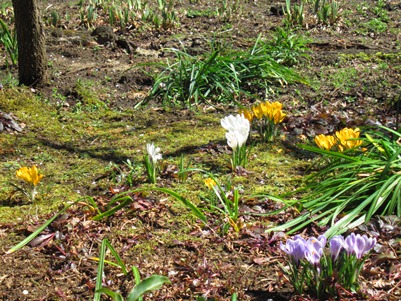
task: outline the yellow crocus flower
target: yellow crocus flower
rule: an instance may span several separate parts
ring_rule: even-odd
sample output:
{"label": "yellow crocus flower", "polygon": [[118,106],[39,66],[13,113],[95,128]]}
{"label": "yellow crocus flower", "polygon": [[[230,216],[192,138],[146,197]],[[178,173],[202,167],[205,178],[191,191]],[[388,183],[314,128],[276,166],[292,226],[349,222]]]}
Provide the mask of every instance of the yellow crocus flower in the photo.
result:
{"label": "yellow crocus flower", "polygon": [[330,150],[336,143],[336,140],[334,136],[330,135],[327,135],[322,134],[315,136],[314,140],[317,146],[322,149],[326,150]]}
{"label": "yellow crocus flower", "polygon": [[40,182],[43,177],[43,175],[39,174],[38,171],[37,167],[35,165],[31,167],[21,167],[16,173],[16,177],[17,177],[23,180],[28,183],[32,184],[35,186]]}
{"label": "yellow crocus flower", "polygon": [[283,121],[285,116],[287,116],[281,111],[282,109],[282,104],[278,102],[277,101],[272,103],[268,101],[266,102],[261,104],[262,112],[263,110],[263,115],[274,122],[275,124],[279,123]]}
{"label": "yellow crocus flower", "polygon": [[252,122],[254,115],[255,114],[251,111],[246,109],[242,109],[238,111],[239,114],[244,116],[249,122],[250,123]]}
{"label": "yellow crocus flower", "polygon": [[204,181],[205,185],[210,189],[213,190],[213,189],[216,185],[216,183],[212,178],[208,178]]}
{"label": "yellow crocus flower", "polygon": [[263,116],[268,117],[270,117],[271,107],[270,102],[266,101],[268,102],[262,103],[260,105],[261,109],[263,114]]}
{"label": "yellow crocus flower", "polygon": [[277,124],[283,122],[284,118],[285,118],[286,114],[283,113],[281,109],[276,111],[275,110],[274,116],[274,120],[273,118],[274,124]]}
{"label": "yellow crocus flower", "polygon": [[337,137],[340,141],[339,149],[342,151],[345,149],[351,149],[359,146],[362,144],[362,140],[348,140],[350,139],[354,139],[359,138],[360,134],[360,132],[359,128],[353,129],[349,128],[345,128],[341,130],[336,132]]}
{"label": "yellow crocus flower", "polygon": [[263,114],[264,116],[263,111],[260,103],[259,105],[255,106],[252,107],[252,110],[257,119],[261,119],[263,116]]}
{"label": "yellow crocus flower", "polygon": [[282,110],[282,105],[283,107],[282,103],[276,101],[276,102],[271,103],[271,107],[275,110]]}

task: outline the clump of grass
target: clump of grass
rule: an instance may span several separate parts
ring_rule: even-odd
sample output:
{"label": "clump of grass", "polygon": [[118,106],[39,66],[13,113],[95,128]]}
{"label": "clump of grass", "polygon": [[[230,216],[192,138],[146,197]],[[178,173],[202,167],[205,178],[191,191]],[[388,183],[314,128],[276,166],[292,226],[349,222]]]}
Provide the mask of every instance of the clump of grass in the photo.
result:
{"label": "clump of grass", "polygon": [[282,65],[272,58],[270,51],[261,40],[260,35],[251,49],[243,51],[236,50],[224,51],[220,48],[217,49],[213,47],[209,53],[201,57],[191,55],[185,51],[176,49],[169,49],[176,57],[175,62],[169,62],[156,77],[149,98],[160,97],[166,104],[181,105],[190,107],[206,100],[211,100],[224,103],[232,101],[241,94],[251,95],[252,89],[262,89],[266,90],[274,83],[305,82],[300,76],[290,69]]}
{"label": "clump of grass", "polygon": [[226,22],[230,22],[234,17],[239,18],[241,15],[242,6],[241,5],[241,1],[237,0],[232,1],[226,0],[222,0],[217,3],[216,14],[219,18]]}
{"label": "clump of grass", "polygon": [[155,27],[158,29],[160,28],[165,30],[174,27],[175,23],[177,23],[178,19],[174,9],[174,2],[171,0],[168,2],[164,0],[157,0],[158,6],[158,12],[154,13],[152,20]]}
{"label": "clump of grass", "polygon": [[[311,176],[309,185],[298,191],[308,191],[300,201],[282,201],[289,206],[295,206],[300,209],[304,209],[305,213],[283,225],[273,228],[274,232],[289,229],[290,234],[314,222],[321,226],[331,226],[325,235],[329,237],[368,221],[375,215],[389,215],[396,214],[399,218],[401,214],[401,197],[399,193],[401,186],[401,146],[398,141],[401,137],[400,133],[385,127],[380,127],[381,130],[376,130],[365,133],[365,138],[352,138],[341,142],[336,151],[332,151],[333,145],[328,146],[323,149],[307,145],[301,145],[305,149],[323,155],[328,164],[319,172]],[[363,148],[358,147],[360,141],[364,141]],[[345,148],[350,144],[353,148]],[[336,135],[340,140],[343,137]]]}
{"label": "clump of grass", "polygon": [[315,0],[311,1],[303,0],[300,1],[299,5],[295,3],[291,3],[291,0],[286,0],[285,2],[284,13],[285,17],[284,24],[289,27],[305,27],[308,25],[306,21],[311,19],[309,15],[309,11],[311,10],[311,6],[313,5],[314,18],[313,19],[317,20],[316,24],[333,25],[340,20],[340,3],[334,0]]}
{"label": "clump of grass", "polygon": [[284,22],[287,26],[303,26],[304,24],[304,7],[305,1],[301,1],[300,5],[295,4],[291,4],[291,0],[286,0],[285,6],[284,9],[284,13],[285,17]]}
{"label": "clump of grass", "polygon": [[340,17],[339,10],[340,10],[338,2],[333,0],[329,1],[323,0],[324,1],[319,0],[315,0],[314,3],[314,10],[318,20],[318,23],[321,23],[327,25],[333,25],[338,21]]}
{"label": "clump of grass", "polygon": [[303,35],[298,34],[289,27],[278,27],[273,34],[271,39],[266,41],[265,42],[266,51],[270,53],[277,62],[286,66],[292,66],[301,62],[301,61],[309,58],[308,52],[310,51],[307,45],[312,41]]}
{"label": "clump of grass", "polygon": [[372,32],[377,34],[385,32],[387,29],[387,23],[384,22],[379,19],[375,18],[368,22],[364,23],[361,24],[361,32],[367,34],[368,32]]}
{"label": "clump of grass", "polygon": [[17,42],[16,31],[11,30],[7,25],[1,18],[0,20],[0,44],[4,45],[5,48],[11,61],[11,64],[16,65],[18,61],[18,46]]}
{"label": "clump of grass", "polygon": [[104,22],[108,22],[112,26],[119,26],[122,28],[126,27],[128,28],[139,22],[144,23],[148,29],[149,25],[158,30],[162,29],[165,30],[172,28],[178,23],[178,16],[174,7],[175,2],[172,0],[157,0],[152,6],[149,1],[135,0],[121,1],[123,0],[101,0],[80,0],[78,3],[80,24],[88,28],[90,28]]}

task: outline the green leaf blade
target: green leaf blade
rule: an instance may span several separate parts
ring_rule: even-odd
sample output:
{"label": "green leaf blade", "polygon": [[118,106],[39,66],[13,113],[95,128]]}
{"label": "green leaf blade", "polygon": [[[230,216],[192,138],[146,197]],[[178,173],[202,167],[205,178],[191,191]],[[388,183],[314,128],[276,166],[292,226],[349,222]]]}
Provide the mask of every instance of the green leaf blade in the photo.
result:
{"label": "green leaf blade", "polygon": [[169,277],[157,275],[153,275],[143,280],[131,290],[127,298],[127,301],[136,301],[142,296],[146,293],[152,291],[157,290],[161,288],[163,284],[167,284],[170,283]]}

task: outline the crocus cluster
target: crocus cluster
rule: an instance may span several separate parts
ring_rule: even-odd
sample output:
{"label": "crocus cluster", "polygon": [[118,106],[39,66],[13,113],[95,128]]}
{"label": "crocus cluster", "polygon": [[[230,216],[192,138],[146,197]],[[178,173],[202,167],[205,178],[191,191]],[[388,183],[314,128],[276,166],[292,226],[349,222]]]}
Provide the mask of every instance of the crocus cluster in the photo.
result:
{"label": "crocus cluster", "polygon": [[239,113],[245,115],[243,116],[251,122],[256,118],[259,125],[259,131],[260,135],[264,141],[268,142],[273,140],[278,133],[278,126],[284,119],[286,115],[282,110],[282,104],[279,102],[271,102],[267,101],[254,106],[253,105],[252,110],[243,109],[239,111]]}
{"label": "crocus cluster", "polygon": [[152,143],[146,145],[145,164],[149,181],[152,183],[156,183],[156,176],[157,162],[162,159],[162,155],[159,147],[154,147],[156,146]]}
{"label": "crocus cluster", "polygon": [[350,235],[345,238],[341,235],[335,236],[330,240],[330,251],[333,261],[337,259],[341,251],[344,250],[349,255],[355,255],[357,259],[360,259],[375,246],[376,242],[376,238],[370,238],[365,235],[351,233]]}
{"label": "crocus cluster", "polygon": [[319,297],[326,295],[334,296],[337,292],[333,288],[333,280],[342,287],[348,290],[355,291],[359,288],[358,281],[358,276],[366,257],[365,255],[373,248],[376,243],[376,239],[367,237],[368,236],[352,233],[345,238],[341,235],[335,236],[329,240],[329,257],[325,254],[326,237],[322,235],[317,238],[313,237],[306,239],[299,235],[287,240],[285,244],[281,243],[280,248],[290,257],[290,269],[287,273],[296,293],[302,294],[305,289],[309,292],[315,294]]}
{"label": "crocus cluster", "polygon": [[322,149],[327,150],[331,150],[335,145],[339,149],[337,150],[342,151],[355,148],[362,144],[362,140],[356,139],[360,137],[360,132],[359,128],[352,129],[350,128],[345,128],[341,130],[336,132],[335,131],[335,135],[326,135],[322,134],[316,136],[314,140],[317,146]]}
{"label": "crocus cluster", "polygon": [[34,200],[37,193],[36,188],[36,187],[39,183],[43,177],[43,175],[39,173],[38,168],[34,165],[31,167],[22,167],[16,171],[16,177],[23,180],[26,183],[30,186],[28,189],[22,189],[26,192],[25,193],[30,199],[32,201]]}
{"label": "crocus cluster", "polygon": [[221,124],[223,128],[227,130],[226,135],[227,140],[227,144],[231,147],[233,151],[232,160],[232,166],[233,170],[238,166],[245,167],[246,163],[247,156],[246,147],[246,142],[248,138],[250,130],[250,124],[248,120],[241,114],[237,114],[236,116],[230,115],[225,117],[221,120]]}
{"label": "crocus cluster", "polygon": [[285,118],[286,114],[283,113],[282,108],[282,103],[275,101],[277,102],[271,102],[267,101],[265,102],[251,108],[253,112],[255,117],[260,120],[261,119],[267,119],[267,120],[276,124],[283,122],[284,118]]}
{"label": "crocus cluster", "polygon": [[149,158],[155,166],[158,160],[162,159],[162,156],[160,152],[160,148],[155,146],[153,143],[146,145],[147,155],[148,153]]}
{"label": "crocus cluster", "polygon": [[292,258],[296,265],[299,265],[301,259],[305,259],[314,265],[319,264],[321,256],[322,256],[324,247],[326,243],[326,238],[323,234],[317,238],[313,237],[307,239],[307,240],[299,235],[295,235],[294,239],[288,239],[285,245],[281,243],[280,248]]}

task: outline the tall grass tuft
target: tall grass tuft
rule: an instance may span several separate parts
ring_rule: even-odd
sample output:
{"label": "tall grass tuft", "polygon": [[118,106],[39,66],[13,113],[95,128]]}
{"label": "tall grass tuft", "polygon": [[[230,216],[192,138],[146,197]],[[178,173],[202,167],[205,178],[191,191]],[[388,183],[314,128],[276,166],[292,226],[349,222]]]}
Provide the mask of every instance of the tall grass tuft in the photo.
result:
{"label": "tall grass tuft", "polygon": [[231,102],[239,95],[245,94],[249,95],[254,89],[268,89],[272,83],[305,82],[302,78],[293,71],[277,62],[273,59],[269,50],[259,36],[251,49],[245,51],[227,50],[212,47],[209,53],[200,57],[191,55],[185,51],[176,49],[168,49],[177,58],[172,62],[168,62],[155,77],[153,86],[148,98],[161,98],[165,104],[183,105],[190,107],[208,99],[217,102]]}
{"label": "tall grass tuft", "polygon": [[290,229],[289,233],[293,233],[314,222],[321,226],[331,226],[325,235],[331,237],[370,220],[373,215],[394,215],[401,216],[401,133],[385,127],[380,127],[380,130],[369,131],[365,134],[364,143],[364,148],[358,149],[352,149],[343,152],[326,150],[307,145],[301,145],[305,149],[320,154],[327,159],[328,165],[310,178],[311,183],[300,191],[306,191],[306,195],[299,201],[282,201],[289,206],[296,206],[305,212],[302,215],[284,224],[270,230],[277,231]]}
{"label": "tall grass tuft", "polygon": [[[2,19],[0,19],[0,44],[4,45],[5,48],[11,61],[11,64],[16,65],[18,62],[18,46],[17,42],[16,31],[12,31]],[[8,61],[7,59],[7,63],[8,65]]]}
{"label": "tall grass tuft", "polygon": [[310,50],[308,47],[308,45],[312,40],[294,31],[289,27],[277,27],[270,40],[265,41],[266,52],[270,52],[272,56],[277,62],[286,66],[291,66],[295,65],[299,63],[303,60],[309,59],[309,54]]}
{"label": "tall grass tuft", "polygon": [[301,1],[300,5],[295,4],[291,5],[291,0],[286,0],[285,2],[284,13],[285,17],[284,22],[287,26],[301,26],[301,28],[304,24],[304,8],[305,0],[301,0]]}

